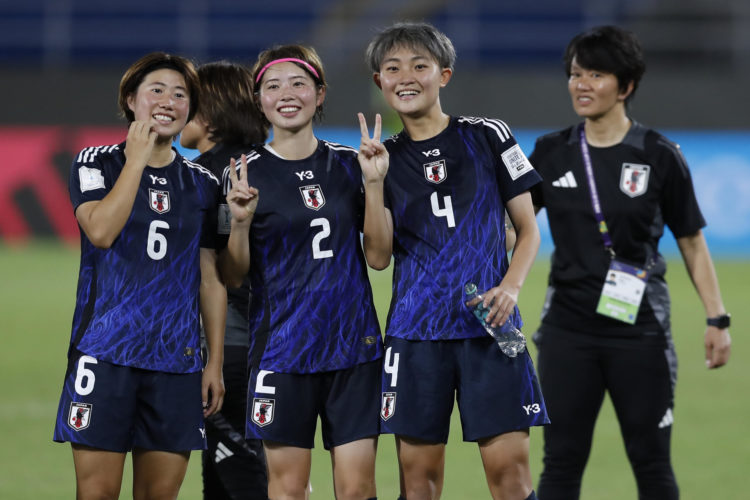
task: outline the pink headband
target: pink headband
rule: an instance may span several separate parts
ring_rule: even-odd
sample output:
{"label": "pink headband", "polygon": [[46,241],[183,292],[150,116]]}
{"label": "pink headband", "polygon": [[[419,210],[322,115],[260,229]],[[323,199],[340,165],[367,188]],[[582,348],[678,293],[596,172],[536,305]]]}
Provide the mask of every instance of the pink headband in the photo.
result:
{"label": "pink headband", "polygon": [[286,62],[293,62],[301,64],[308,70],[317,78],[320,79],[319,74],[312,65],[305,61],[297,58],[282,58],[273,60],[265,65],[260,71],[257,76],[255,84],[259,82],[264,72],[271,66],[279,63]]}

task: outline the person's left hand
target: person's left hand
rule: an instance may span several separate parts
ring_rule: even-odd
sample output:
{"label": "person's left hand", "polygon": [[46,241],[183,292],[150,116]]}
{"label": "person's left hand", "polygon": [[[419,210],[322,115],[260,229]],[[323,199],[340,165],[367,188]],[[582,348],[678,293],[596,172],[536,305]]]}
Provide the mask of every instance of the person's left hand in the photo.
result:
{"label": "person's left hand", "polygon": [[704,336],[705,356],[706,365],[709,369],[718,368],[726,364],[729,360],[731,349],[731,339],[728,328],[722,329],[712,326],[707,326]]}
{"label": "person's left hand", "polygon": [[509,318],[512,313],[517,302],[519,290],[512,290],[505,286],[504,287],[502,281],[501,284],[488,290],[482,295],[484,307],[488,308],[489,312],[485,318],[485,322],[492,327],[496,327],[505,323]]}

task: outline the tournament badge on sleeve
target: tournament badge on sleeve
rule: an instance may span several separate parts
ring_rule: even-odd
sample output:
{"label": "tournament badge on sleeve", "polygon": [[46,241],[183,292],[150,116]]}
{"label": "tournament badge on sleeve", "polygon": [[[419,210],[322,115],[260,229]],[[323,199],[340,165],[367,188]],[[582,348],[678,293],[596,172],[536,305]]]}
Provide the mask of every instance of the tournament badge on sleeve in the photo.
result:
{"label": "tournament badge on sleeve", "polygon": [[270,424],[273,420],[274,414],[275,400],[262,398],[253,398],[253,408],[252,419],[255,424],[262,427]]}
{"label": "tournament badge on sleeve", "polygon": [[597,308],[598,313],[629,324],[635,323],[646,285],[649,274],[647,270],[635,267],[613,259],[608,270]]}
{"label": "tournament badge on sleeve", "polygon": [[70,408],[68,420],[69,427],[77,431],[85,430],[90,424],[92,409],[92,404],[72,402]]}
{"label": "tournament badge on sleeve", "polygon": [[383,392],[382,395],[380,417],[381,415],[382,420],[387,420],[392,417],[395,412],[396,392]]}

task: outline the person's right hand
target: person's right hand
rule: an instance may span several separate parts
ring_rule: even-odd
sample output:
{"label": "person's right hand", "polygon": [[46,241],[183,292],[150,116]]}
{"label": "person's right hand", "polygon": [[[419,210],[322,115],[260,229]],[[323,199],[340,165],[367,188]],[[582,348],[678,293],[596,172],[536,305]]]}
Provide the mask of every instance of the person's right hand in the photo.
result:
{"label": "person's right hand", "polygon": [[235,159],[231,159],[229,173],[231,184],[231,189],[226,198],[234,222],[241,224],[250,222],[256,210],[259,198],[259,194],[258,189],[248,185],[247,178],[247,160],[244,154],[241,157],[240,167],[238,175]]}
{"label": "person's right hand", "polygon": [[389,155],[387,150],[380,140],[382,127],[380,114],[376,114],[374,129],[372,139],[369,135],[368,127],[363,113],[358,113],[361,133],[361,141],[359,151],[358,158],[365,182],[382,182],[386,175],[389,165]]}
{"label": "person's right hand", "polygon": [[152,123],[141,121],[133,121],[129,127],[124,153],[126,158],[126,162],[135,167],[143,169],[147,165],[153,150],[155,142],[157,138],[157,133],[152,130]]}

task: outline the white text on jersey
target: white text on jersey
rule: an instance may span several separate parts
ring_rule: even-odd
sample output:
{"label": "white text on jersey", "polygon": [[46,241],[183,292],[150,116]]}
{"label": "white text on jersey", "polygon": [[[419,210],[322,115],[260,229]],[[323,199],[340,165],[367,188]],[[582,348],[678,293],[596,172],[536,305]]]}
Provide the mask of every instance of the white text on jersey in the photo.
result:
{"label": "white text on jersey", "polygon": [[309,171],[294,172],[298,176],[300,180],[309,179],[313,179],[314,177],[313,172],[308,170]]}
{"label": "white text on jersey", "polygon": [[432,149],[434,150],[426,151],[424,151],[421,153],[427,157],[434,156],[440,156],[440,154],[441,154],[439,149]]}
{"label": "white text on jersey", "polygon": [[152,184],[157,184],[164,185],[168,184],[166,178],[162,178],[151,174],[149,174],[150,179],[151,177]]}

